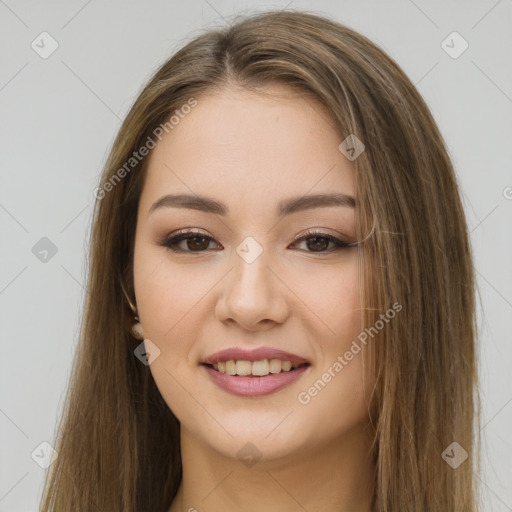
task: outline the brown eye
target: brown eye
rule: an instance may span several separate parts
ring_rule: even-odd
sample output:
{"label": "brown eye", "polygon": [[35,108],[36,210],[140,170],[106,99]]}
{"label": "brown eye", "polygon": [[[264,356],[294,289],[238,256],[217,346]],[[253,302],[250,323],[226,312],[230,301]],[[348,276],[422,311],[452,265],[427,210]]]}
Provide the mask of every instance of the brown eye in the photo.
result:
{"label": "brown eye", "polygon": [[308,238],[306,243],[308,248],[314,251],[321,250],[325,250],[329,246],[330,242],[326,237],[315,236],[315,237]]}
{"label": "brown eye", "polygon": [[[297,239],[294,244],[305,241],[306,248],[307,248],[306,252],[313,252],[322,253],[335,251],[350,247],[354,244],[349,244],[338,239],[330,234],[312,231],[309,232]],[[328,247],[332,244],[332,247]]]}
{"label": "brown eye", "polygon": [[[178,253],[201,253],[209,250],[210,243],[216,243],[218,247],[223,248],[213,238],[199,232],[190,231],[179,233],[175,235],[167,237],[158,244]],[[297,245],[302,242],[305,242],[306,252],[319,253],[328,253],[351,247],[355,245],[344,242],[329,234],[319,232],[311,231],[296,240],[293,245]]]}
{"label": "brown eye", "polygon": [[199,251],[207,249],[208,246],[210,242],[210,239],[206,237],[200,236],[196,236],[185,239],[187,243],[187,247],[193,251]]}
{"label": "brown eye", "polygon": [[210,242],[214,242],[214,239],[201,233],[195,232],[183,232],[173,236],[166,237],[159,245],[166,247],[174,252],[181,253],[189,252],[190,253],[194,252],[197,253],[207,251]]}

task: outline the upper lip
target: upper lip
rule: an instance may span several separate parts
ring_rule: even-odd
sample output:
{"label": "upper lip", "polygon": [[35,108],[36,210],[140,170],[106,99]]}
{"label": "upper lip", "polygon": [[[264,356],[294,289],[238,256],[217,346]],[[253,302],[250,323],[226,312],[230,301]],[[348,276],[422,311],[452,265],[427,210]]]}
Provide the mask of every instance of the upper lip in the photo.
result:
{"label": "upper lip", "polygon": [[266,359],[279,359],[283,361],[288,361],[299,364],[308,362],[306,359],[295,354],[271,347],[261,347],[255,349],[231,348],[225,349],[210,355],[201,361],[204,364],[214,364],[225,361],[234,360],[258,361]]}

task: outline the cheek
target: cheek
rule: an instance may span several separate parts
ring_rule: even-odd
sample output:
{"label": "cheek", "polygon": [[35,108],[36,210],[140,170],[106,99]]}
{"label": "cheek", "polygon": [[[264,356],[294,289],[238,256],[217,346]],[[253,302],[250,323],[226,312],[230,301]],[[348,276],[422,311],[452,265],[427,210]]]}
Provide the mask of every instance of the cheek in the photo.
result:
{"label": "cheek", "polygon": [[297,418],[302,418],[305,429],[310,429],[313,437],[318,440],[335,439],[359,425],[368,421],[368,398],[371,391],[369,380],[366,374],[363,382],[363,361],[359,354],[352,359],[339,373],[333,370],[329,371],[330,364],[321,369],[305,383],[297,398]]}
{"label": "cheek", "polygon": [[313,273],[310,269],[306,269],[295,277],[293,289],[304,304],[304,318],[311,318],[309,328],[315,333],[315,342],[324,356],[342,350],[344,346],[349,346],[353,337],[358,334],[360,327],[361,313],[360,294],[358,276],[358,264],[356,256],[352,254],[339,265],[331,267],[317,267]]}
{"label": "cheek", "polygon": [[152,250],[148,250],[136,255],[134,262],[134,277],[139,315],[144,328],[145,336],[165,344],[166,348],[170,341],[178,337],[185,340],[189,338],[183,336],[183,329],[194,327],[195,323],[190,320],[199,311],[201,302],[207,295],[217,281],[211,272],[199,273],[197,265],[181,265],[171,262],[163,250],[160,254]]}
{"label": "cheek", "polygon": [[[194,380],[190,374],[190,365],[196,363],[190,360],[195,342],[202,337],[201,330],[204,322],[199,318],[208,299],[207,294],[218,280],[209,272],[199,273],[196,265],[179,265],[171,262],[162,249],[162,255],[151,249],[145,249],[135,253],[134,264],[134,279],[139,317],[143,326],[145,338],[149,339],[156,344],[160,351],[159,355],[149,367],[160,393],[169,407],[180,421],[202,414],[201,409],[193,410],[197,400],[202,401],[201,390],[194,389]],[[193,391],[194,401],[189,393]]]}
{"label": "cheek", "polygon": [[335,271],[317,272],[314,278],[302,279],[296,283],[303,283],[297,290],[298,295],[307,299],[305,302],[315,318],[317,361],[316,367],[309,379],[305,380],[297,398],[298,408],[306,422],[318,425],[318,418],[323,418],[317,432],[326,436],[339,434],[367,417],[367,398],[372,386],[367,368],[368,352],[369,348],[357,340],[361,330],[361,304],[357,262],[354,258]]}

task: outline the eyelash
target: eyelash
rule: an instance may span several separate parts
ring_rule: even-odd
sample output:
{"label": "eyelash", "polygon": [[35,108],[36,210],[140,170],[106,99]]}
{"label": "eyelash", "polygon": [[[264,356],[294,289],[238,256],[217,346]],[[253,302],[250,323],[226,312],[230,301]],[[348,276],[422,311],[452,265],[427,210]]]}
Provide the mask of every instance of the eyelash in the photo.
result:
{"label": "eyelash", "polygon": [[[163,246],[176,253],[204,253],[208,249],[197,251],[185,250],[176,247],[179,242],[196,238],[203,238],[214,242],[213,238],[198,231],[184,231],[172,236],[168,236],[158,243],[158,245]],[[320,251],[306,251],[304,252],[317,253],[328,253],[352,247],[353,247],[357,244],[351,244],[344,242],[329,234],[312,230],[307,230],[305,234],[294,240],[293,244],[294,244],[313,238],[323,238],[333,243],[336,247]]]}

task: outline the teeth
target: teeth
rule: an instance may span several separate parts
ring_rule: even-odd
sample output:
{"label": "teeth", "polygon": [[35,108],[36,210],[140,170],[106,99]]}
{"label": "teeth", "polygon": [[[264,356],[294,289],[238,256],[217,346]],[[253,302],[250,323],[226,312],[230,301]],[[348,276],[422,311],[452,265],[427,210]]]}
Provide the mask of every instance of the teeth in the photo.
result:
{"label": "teeth", "polygon": [[225,366],[226,373],[230,375],[235,375],[236,373],[236,368],[235,361],[231,360],[230,361],[226,361]]}
{"label": "teeth", "polygon": [[246,376],[251,374],[252,368],[252,363],[249,361],[240,360],[236,361],[236,371],[237,375],[242,376]]}
{"label": "teeth", "polygon": [[281,366],[283,371],[290,371],[292,366],[292,363],[289,361],[282,361]]}
{"label": "teeth", "polygon": [[291,363],[291,361],[282,361],[278,359],[266,359],[252,362],[245,360],[230,360],[223,362],[219,362],[212,365],[214,369],[226,374],[230,375],[249,376],[247,375],[260,376],[265,376],[270,373],[274,374],[279,373],[282,371],[287,372],[300,366],[300,363]]}
{"label": "teeth", "polygon": [[270,373],[280,373],[282,368],[281,364],[281,360],[277,359],[271,359],[269,362],[269,369]]}
{"label": "teeth", "polygon": [[265,360],[252,362],[252,375],[261,376],[265,376],[269,374],[269,362],[266,358]]}

